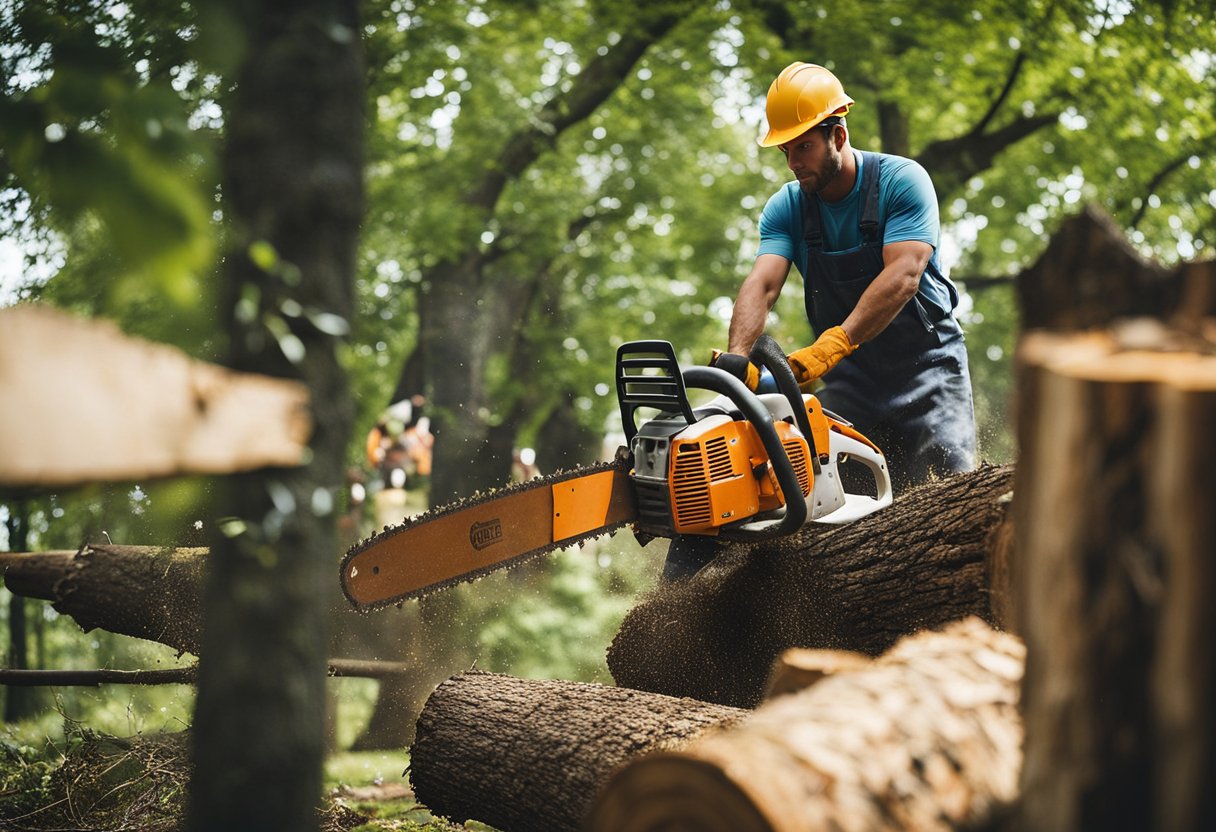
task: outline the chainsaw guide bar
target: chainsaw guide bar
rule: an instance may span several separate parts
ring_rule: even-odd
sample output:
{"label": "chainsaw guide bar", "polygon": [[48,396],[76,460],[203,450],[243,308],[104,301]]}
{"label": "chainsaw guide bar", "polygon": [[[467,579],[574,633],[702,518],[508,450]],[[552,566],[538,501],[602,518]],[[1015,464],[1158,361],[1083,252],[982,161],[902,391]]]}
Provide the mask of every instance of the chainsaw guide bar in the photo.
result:
{"label": "chainsaw guide bar", "polygon": [[414,599],[563,548],[618,530],[635,519],[636,512],[627,457],[534,479],[447,504],[385,529],[351,547],[343,558],[340,571],[342,588],[349,601],[358,609],[373,610]]}

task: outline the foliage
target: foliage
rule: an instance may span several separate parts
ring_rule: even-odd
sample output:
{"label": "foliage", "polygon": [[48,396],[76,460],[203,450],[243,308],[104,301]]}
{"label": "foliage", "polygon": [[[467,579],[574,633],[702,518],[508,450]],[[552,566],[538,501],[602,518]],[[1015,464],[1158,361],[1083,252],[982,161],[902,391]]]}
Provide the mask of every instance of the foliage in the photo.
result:
{"label": "foliage", "polygon": [[[191,5],[149,0],[121,3],[11,0],[0,9],[0,235],[20,239],[32,265],[50,260],[63,263],[56,271],[79,275],[66,289],[62,304],[114,317],[142,334],[195,346],[206,340],[197,330],[209,327],[206,275],[216,255],[216,230],[213,224],[215,173],[213,161],[219,79],[198,61],[200,51],[217,53],[199,37],[198,18]],[[193,330],[196,341],[182,339]]]}
{"label": "foliage", "polygon": [[[1036,258],[1061,219],[1089,201],[1107,209],[1144,253],[1167,263],[1211,256],[1215,203],[1211,162],[1216,126],[1216,25],[1202,0],[978,0],[962,5],[946,0],[751,0],[681,4],[683,20],[644,54],[600,108],[543,144],[535,161],[507,181],[487,214],[470,208],[469,191],[493,172],[504,146],[574,85],[652,4],[583,0],[366,0],[368,210],[358,257],[357,308],[343,353],[359,414],[346,459],[360,466],[363,436],[396,391],[402,366],[420,344],[419,297],[427,282],[446,278],[435,266],[470,253],[482,261],[483,290],[466,298],[487,338],[483,421],[531,447],[552,441],[550,415],[573,416],[586,435],[600,437],[618,428],[611,374],[614,348],[627,338],[666,337],[691,364],[724,342],[731,301],[756,245],[755,219],[767,196],[789,178],[778,154],[756,148],[767,81],[791,59],[814,60],[836,69],[858,102],[848,122],[857,147],[913,154],[935,173],[945,227],[943,251],[967,293],[959,313],[967,329],[984,458],[1004,462],[1014,455],[1008,420],[1017,314],[1011,289],[976,279],[1010,277]],[[216,151],[243,33],[221,4],[140,0],[109,2],[6,0],[0,3],[0,238],[33,258],[21,294],[118,321],[125,329],[214,358],[225,344],[213,272],[221,242]],[[602,650],[624,608],[654,575],[660,552],[639,553],[620,535],[590,551],[563,554],[460,590],[483,667],[527,675],[603,679]],[[171,483],[127,483],[35,499],[31,549],[70,549],[104,529],[116,542],[199,542],[212,483],[202,479]],[[39,602],[35,626],[40,666],[144,667],[173,659],[104,634],[86,634]],[[61,691],[59,706],[74,719],[158,731],[194,705],[185,690]],[[795,278],[771,315],[770,331],[791,350],[810,338]]]}
{"label": "foliage", "polygon": [[637,596],[655,580],[665,548],[660,541],[644,550],[625,532],[588,543],[583,547],[560,551],[527,565],[491,575],[469,586],[463,593],[464,615],[479,623],[473,641],[478,668],[528,678],[556,678],[612,684],[604,653]]}

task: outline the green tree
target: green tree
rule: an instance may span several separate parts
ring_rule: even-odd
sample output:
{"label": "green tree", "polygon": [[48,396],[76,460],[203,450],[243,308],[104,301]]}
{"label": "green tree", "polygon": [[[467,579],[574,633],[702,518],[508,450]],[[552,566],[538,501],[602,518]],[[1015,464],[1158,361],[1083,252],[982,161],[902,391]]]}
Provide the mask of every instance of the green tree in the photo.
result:
{"label": "green tree", "polygon": [[[348,387],[336,350],[353,310],[353,269],[362,212],[363,68],[355,0],[269,1],[229,6],[248,43],[226,110],[223,186],[229,249],[225,260],[226,312],[230,327],[231,365],[239,369],[299,379],[310,388],[313,431],[307,465],[292,470],[264,470],[226,478],[221,501],[225,516],[213,538],[196,712],[189,826],[194,829],[316,829],[323,754],[329,587],[335,579],[336,514],[351,423]],[[274,782],[268,792],[254,784]]]}
{"label": "green tree", "polygon": [[214,260],[213,197],[214,78],[200,61],[215,44],[199,37],[198,16],[191,5],[151,0],[105,2],[12,0],[0,7],[0,235],[18,241],[31,257],[56,271],[77,271],[82,279],[67,287],[63,303],[87,312],[103,311],[152,337],[172,331],[171,317],[180,331],[207,327],[205,275]]}
{"label": "green tree", "polygon": [[[929,169],[937,185],[957,275],[1010,275],[1035,256],[1057,221],[1084,200],[1098,200],[1124,221],[1140,243],[1167,256],[1201,252],[1211,206],[1203,149],[1211,139],[1213,29],[1198,3],[948,3],[740,0],[728,6],[685,5],[680,21],[654,40],[609,95],[583,118],[537,144],[526,143],[585,81],[590,59],[628,31],[621,20],[646,19],[626,5],[455,3],[378,6],[371,40],[373,116],[370,198],[381,227],[369,228],[361,279],[365,309],[403,324],[386,333],[362,347],[382,375],[418,348],[408,365],[413,385],[431,386],[440,427],[461,447],[438,460],[462,485],[438,483],[437,497],[498,483],[505,477],[505,452],[513,442],[548,442],[564,420],[597,435],[612,412],[611,353],[623,339],[658,336],[677,342],[687,360],[700,362],[724,338],[725,319],[755,236],[755,219],[764,200],[788,176],[778,155],[755,148],[766,84],[791,59],[815,60],[837,70],[858,102],[849,122],[858,147],[914,155]],[[961,311],[968,325],[983,433],[990,455],[1006,459],[1011,451],[1004,419],[1015,318],[1009,292],[998,289],[969,296]],[[793,280],[769,327],[791,349],[810,338]],[[392,380],[368,381],[364,406],[376,410],[388,401]],[[1121,156],[1134,145],[1137,165]]]}

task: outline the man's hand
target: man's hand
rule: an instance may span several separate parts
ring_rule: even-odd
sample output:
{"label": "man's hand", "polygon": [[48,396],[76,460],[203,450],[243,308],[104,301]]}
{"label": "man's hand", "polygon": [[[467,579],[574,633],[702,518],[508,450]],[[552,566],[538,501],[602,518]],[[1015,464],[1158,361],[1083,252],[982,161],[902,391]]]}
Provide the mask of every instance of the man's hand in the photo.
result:
{"label": "man's hand", "polygon": [[742,381],[753,393],[759,384],[760,376],[760,369],[745,356],[714,349],[709,365],[724,370]]}
{"label": "man's hand", "polygon": [[858,347],[851,342],[843,327],[835,326],[822,333],[815,343],[788,355],[788,361],[799,385],[804,386],[826,374],[843,358],[853,353]]}

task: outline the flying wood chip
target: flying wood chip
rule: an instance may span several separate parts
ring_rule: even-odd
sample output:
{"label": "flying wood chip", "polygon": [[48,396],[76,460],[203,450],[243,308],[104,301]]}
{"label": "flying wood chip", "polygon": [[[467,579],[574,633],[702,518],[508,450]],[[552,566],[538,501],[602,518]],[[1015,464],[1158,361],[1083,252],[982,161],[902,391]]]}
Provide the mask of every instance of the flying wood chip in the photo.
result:
{"label": "flying wood chip", "polygon": [[306,387],[298,382],[238,372],[196,360],[177,349],[124,335],[110,322],[77,318],[49,307],[23,304],[0,310],[0,458],[0,488],[63,487],[99,481],[117,481],[192,473],[223,474],[269,466],[296,466],[302,463],[311,428]]}

